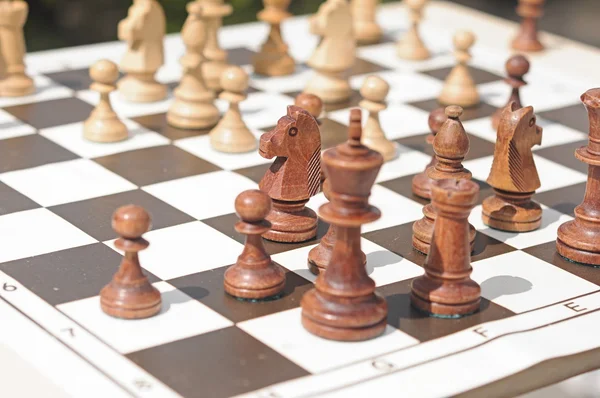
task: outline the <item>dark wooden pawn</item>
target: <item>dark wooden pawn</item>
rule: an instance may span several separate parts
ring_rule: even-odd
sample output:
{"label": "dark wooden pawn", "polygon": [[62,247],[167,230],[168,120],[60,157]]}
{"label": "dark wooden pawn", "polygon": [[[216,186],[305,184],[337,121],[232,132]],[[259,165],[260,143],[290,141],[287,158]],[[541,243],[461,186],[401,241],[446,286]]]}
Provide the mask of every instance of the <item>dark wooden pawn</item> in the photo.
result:
{"label": "dark wooden pawn", "polygon": [[106,314],[116,317],[130,319],[138,319],[150,317],[158,313],[161,308],[161,294],[156,288],[152,286],[142,271],[137,252],[147,248],[150,244],[141,236],[151,228],[151,220],[149,215],[141,206],[127,205],[116,210],[112,218],[112,227],[120,237],[114,243],[116,248],[124,251],[124,256],[119,269],[110,283],[101,290],[100,295],[101,308]]}
{"label": "dark wooden pawn", "polygon": [[538,37],[538,27],[537,20],[542,17],[545,0],[519,0],[519,4],[516,10],[518,15],[521,17],[521,23],[519,31],[512,43],[512,48],[515,50],[529,52],[535,52],[544,50],[544,46],[540,41]]}
{"label": "dark wooden pawn", "polygon": [[[469,150],[469,139],[459,118],[463,114],[463,109],[458,106],[448,106],[445,110],[447,119],[443,124],[434,139],[433,146],[437,161],[435,165],[427,169],[427,176],[433,180],[452,179],[456,180],[463,179],[471,179],[472,175],[471,172],[463,167],[462,162]],[[412,243],[414,248],[421,253],[428,254],[432,237],[436,215],[433,207],[430,202],[423,209],[424,217],[413,224],[413,232]],[[470,239],[471,247],[473,247],[476,231],[474,227],[470,224]]]}
{"label": "dark wooden pawn", "polygon": [[295,105],[305,110],[311,114],[317,121],[320,125],[319,119],[322,115],[323,109],[323,103],[321,99],[316,95],[308,93],[301,93],[295,97]]}
{"label": "dark wooden pawn", "polygon": [[235,297],[246,299],[263,299],[275,296],[281,293],[285,285],[285,273],[282,267],[274,263],[265,249],[261,235],[269,231],[271,224],[265,220],[271,209],[271,200],[268,195],[259,190],[249,190],[241,193],[235,200],[235,209],[241,220],[235,226],[236,231],[246,236],[244,250],[238,258],[236,263],[227,269],[224,276],[224,283],[225,291]]}
{"label": "dark wooden pawn", "polygon": [[323,155],[324,172],[331,184],[331,201],[320,208],[319,212],[322,219],[336,226],[336,238],[330,263],[325,272],[318,274],[314,289],[306,293],[301,301],[302,313],[302,324],[309,332],[324,338],[343,341],[356,341],[370,339],[383,333],[386,327],[387,311],[386,301],[375,292],[375,283],[368,275],[361,254],[361,225],[374,221],[380,217],[380,212],[368,203],[369,194],[384,160],[382,155],[361,145],[361,110],[353,109],[350,116],[349,137],[347,142],[327,151]]}
{"label": "dark wooden pawn", "polygon": [[474,313],[480,308],[481,287],[469,277],[472,271],[470,260],[469,225],[467,220],[472,209],[477,204],[479,188],[475,182],[468,180],[457,180],[447,179],[436,181],[432,184],[432,203],[437,215],[431,248],[424,265],[425,274],[412,282],[411,295],[411,302],[414,307],[427,313],[443,317],[456,317]]}
{"label": "dark wooden pawn", "polygon": [[[518,110],[523,107],[520,97],[520,88],[527,84],[524,79],[524,75],[528,73],[530,68],[530,64],[526,57],[522,55],[514,55],[508,59],[505,65],[507,76],[504,80],[511,88],[511,93],[506,105],[514,102]],[[492,128],[497,131],[503,108],[499,108],[492,116]]]}
{"label": "dark wooden pawn", "polygon": [[[424,171],[414,176],[412,182],[412,191],[415,195],[429,200],[431,196],[430,188],[433,180],[427,176],[427,170],[428,168],[435,165],[437,161],[434,153],[431,159],[430,163],[426,166]],[[426,143],[432,146],[435,136],[447,118],[444,107],[441,107],[434,110],[429,114],[428,123],[431,133],[426,138]]]}
{"label": "dark wooden pawn", "polygon": [[580,98],[587,109],[590,127],[588,145],[576,150],[575,155],[580,161],[588,164],[588,176],[585,195],[582,203],[575,208],[575,219],[561,225],[558,230],[557,249],[560,255],[572,261],[596,266],[600,266],[600,87],[586,91]]}

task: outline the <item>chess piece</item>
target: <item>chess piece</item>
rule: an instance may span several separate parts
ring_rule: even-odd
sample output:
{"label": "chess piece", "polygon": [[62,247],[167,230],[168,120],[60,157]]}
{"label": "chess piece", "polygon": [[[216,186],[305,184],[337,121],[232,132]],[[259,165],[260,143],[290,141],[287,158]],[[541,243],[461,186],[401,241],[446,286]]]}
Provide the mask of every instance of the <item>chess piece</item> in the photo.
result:
{"label": "chess piece", "polygon": [[150,317],[158,313],[161,308],[161,293],[149,283],[148,279],[143,273],[139,261],[138,252],[147,248],[150,244],[141,236],[151,228],[151,220],[149,215],[141,206],[127,205],[116,210],[112,218],[112,227],[120,237],[114,243],[117,249],[124,251],[124,256],[119,269],[110,283],[103,288],[100,293],[101,308],[106,314],[116,317],[130,319],[138,319]]}
{"label": "chess piece", "polygon": [[315,119],[308,111],[296,106],[288,106],[286,115],[280,118],[275,128],[260,137],[259,154],[266,159],[276,158],[261,180],[259,186],[261,190],[269,195],[273,202],[273,207],[267,219],[272,225],[272,229],[262,236],[267,239],[279,242],[299,242],[306,241],[315,237],[317,232],[317,217],[315,212],[304,206],[310,198],[318,193],[320,189],[321,175],[320,159],[321,155],[321,140],[319,127]]}
{"label": "chess piece", "polygon": [[203,14],[207,20],[207,40],[204,52],[207,61],[203,65],[203,74],[208,88],[216,92],[221,91],[221,76],[228,67],[227,60],[227,52],[223,50],[220,46],[218,38],[218,34],[222,26],[222,21],[224,17],[230,15],[233,11],[231,4],[224,4],[224,0],[201,0],[201,4],[203,9]]}
{"label": "chess piece", "polygon": [[99,93],[100,99],[97,105],[83,125],[83,133],[85,138],[94,142],[115,142],[124,140],[128,138],[128,130],[126,126],[118,117],[111,105],[109,94],[116,90],[116,82],[119,76],[118,66],[110,60],[100,60],[93,65],[90,69],[90,76],[93,81],[90,88]]}
{"label": "chess piece", "polygon": [[[507,74],[507,77],[504,81],[512,88],[509,100],[506,105],[514,102],[517,108],[518,109],[522,107],[520,96],[520,88],[527,84],[523,78],[525,74],[527,74],[530,68],[529,60],[522,55],[514,55],[509,58],[505,65]],[[499,108],[492,116],[492,126],[494,130],[497,130],[503,110],[503,108]]]}
{"label": "chess piece", "polygon": [[295,99],[295,105],[305,110],[311,114],[317,121],[319,124],[319,119],[323,112],[323,103],[321,99],[317,96],[313,94],[305,93],[299,93]]}
{"label": "chess piece", "polygon": [[545,0],[519,0],[519,4],[516,10],[518,15],[522,18],[520,28],[518,34],[512,42],[512,48],[515,50],[529,52],[536,52],[544,50],[544,45],[539,41],[538,34],[537,20],[542,17]]}
{"label": "chess piece", "polygon": [[170,125],[183,129],[202,129],[211,127],[217,124],[220,114],[214,103],[215,95],[207,87],[202,74],[202,66],[205,61],[203,53],[206,42],[206,19],[203,15],[201,3],[197,0],[187,4],[188,17],[182,29],[181,35],[186,48],[186,53],[180,60],[183,70],[183,75],[180,83],[174,92],[175,99],[167,112],[167,120]]}
{"label": "chess piece", "polygon": [[309,332],[324,338],[345,341],[356,341],[370,339],[383,333],[386,327],[387,311],[386,301],[375,292],[375,282],[369,277],[361,254],[361,225],[379,219],[380,211],[367,203],[370,192],[383,161],[382,155],[361,145],[361,110],[353,109],[350,116],[349,137],[347,142],[327,151],[323,155],[324,171],[331,184],[331,202],[325,204],[319,209],[320,217],[331,224],[336,225],[336,238],[331,259],[325,272],[319,274],[313,289],[304,295],[301,302],[302,312],[302,324]]}
{"label": "chess piece", "polygon": [[466,108],[474,107],[479,104],[480,98],[474,81],[472,78],[467,64],[471,57],[469,50],[475,42],[475,36],[472,32],[466,31],[459,31],[454,36],[453,41],[455,48],[455,55],[457,63],[445,80],[443,88],[438,100],[441,105],[457,105]]}
{"label": "chess piece", "polygon": [[493,187],[495,195],[486,198],[482,205],[482,217],[485,224],[496,229],[512,232],[525,232],[537,229],[541,226],[542,210],[540,205],[532,200],[532,196],[541,185],[532,153],[532,146],[542,144],[542,128],[536,125],[536,120],[532,106],[519,109],[515,103],[511,103],[503,110],[498,129],[493,162],[487,182]]}
{"label": "chess piece", "polygon": [[229,103],[229,107],[218,124],[214,127],[210,133],[210,141],[213,148],[218,151],[228,153],[240,153],[253,151],[256,147],[256,138],[248,128],[242,118],[239,103],[247,98],[246,91],[249,84],[249,78],[247,73],[241,68],[237,66],[231,66],[224,71],[219,85],[225,90],[218,96]]}
{"label": "chess piece", "polygon": [[351,9],[346,0],[328,0],[321,5],[317,14],[310,19],[311,32],[323,38],[308,62],[309,66],[314,69],[314,73],[304,91],[319,96],[325,104],[339,103],[348,100],[352,92],[346,72],[354,65],[356,57],[356,43],[353,31]]}
{"label": "chess piece", "polygon": [[430,53],[423,42],[419,34],[419,28],[423,15],[423,8],[429,0],[404,0],[409,10],[411,22],[411,27],[399,41],[396,48],[398,56],[403,59],[412,60],[425,60],[430,58]]}
{"label": "chess piece", "polygon": [[[437,160],[435,154],[434,154],[431,159],[430,163],[426,166],[424,171],[414,176],[412,182],[412,190],[413,194],[422,198],[427,199],[431,199],[431,184],[433,180],[427,176],[427,170],[436,164]],[[432,145],[435,137],[442,125],[447,119],[444,108],[442,107],[434,110],[429,114],[428,123],[431,133],[426,138],[426,142],[428,145]]]}
{"label": "chess piece", "polygon": [[476,312],[480,308],[481,294],[481,287],[469,277],[472,271],[470,261],[469,225],[467,220],[472,209],[477,204],[479,189],[478,185],[473,181],[448,179],[436,181],[432,184],[432,203],[437,215],[432,240],[432,245],[424,265],[425,274],[413,280],[411,290],[411,304],[421,311],[441,317],[459,317]]}
{"label": "chess piece", "polygon": [[293,74],[295,70],[295,62],[288,52],[288,48],[283,39],[281,29],[281,23],[292,15],[287,10],[291,0],[262,0],[265,7],[258,15],[258,19],[267,23],[270,25],[270,31],[267,40],[262,46],[259,52],[255,57],[253,62],[254,72],[260,75],[273,76],[281,76]]}
{"label": "chess piece", "polygon": [[354,30],[356,39],[359,44],[373,44],[379,42],[383,36],[382,29],[377,22],[376,15],[377,7],[381,0],[351,0],[351,6],[354,25]]}
{"label": "chess piece", "polygon": [[[459,118],[464,110],[457,106],[450,106],[445,109],[447,119],[443,124],[434,139],[433,146],[437,161],[435,165],[427,169],[427,176],[433,180],[451,179],[456,180],[465,179],[470,180],[472,176],[471,172],[463,167],[462,162],[469,150],[469,139]],[[413,231],[412,244],[416,250],[424,254],[429,254],[436,217],[434,206],[430,203],[423,208],[424,217],[413,224]],[[470,225],[469,241],[473,250],[476,232],[475,228]]]}
{"label": "chess piece", "polygon": [[558,230],[557,250],[560,255],[572,261],[596,266],[600,266],[600,141],[600,87],[589,90],[580,97],[587,110],[590,124],[588,145],[576,150],[575,155],[580,161],[588,164],[588,176],[585,195],[582,203],[575,208],[575,219],[561,225]]}
{"label": "chess piece", "polygon": [[235,209],[241,220],[235,227],[236,231],[246,236],[244,249],[235,264],[227,269],[224,276],[224,286],[227,293],[235,297],[253,300],[263,299],[275,296],[281,293],[285,285],[285,273],[282,267],[272,262],[264,246],[261,235],[267,232],[270,228],[270,223],[265,219],[271,208],[271,199],[263,192],[259,190],[249,190],[239,194],[235,201]]}
{"label": "chess piece", "polygon": [[371,75],[366,78],[360,90],[363,99],[359,104],[360,107],[368,111],[368,117],[362,135],[362,143],[369,148],[382,154],[386,162],[397,157],[398,151],[398,144],[387,139],[380,123],[379,117],[379,113],[387,108],[385,100],[389,92],[390,86],[386,81],[377,76]]}
{"label": "chess piece", "polygon": [[24,60],[26,52],[24,33],[23,28],[27,20],[29,7],[26,1],[18,0],[0,1],[0,96],[12,97],[25,96],[34,93],[35,89],[33,80],[26,73],[26,69]]}
{"label": "chess piece", "polygon": [[164,62],[164,56],[163,39],[166,33],[166,19],[163,8],[157,0],[134,0],[133,4],[129,9],[128,16],[118,24],[118,35],[119,39],[127,42],[127,50],[121,61],[120,67],[126,74],[118,83],[118,90],[128,102],[153,102],[162,100],[167,97],[167,87],[155,80],[155,74]]}

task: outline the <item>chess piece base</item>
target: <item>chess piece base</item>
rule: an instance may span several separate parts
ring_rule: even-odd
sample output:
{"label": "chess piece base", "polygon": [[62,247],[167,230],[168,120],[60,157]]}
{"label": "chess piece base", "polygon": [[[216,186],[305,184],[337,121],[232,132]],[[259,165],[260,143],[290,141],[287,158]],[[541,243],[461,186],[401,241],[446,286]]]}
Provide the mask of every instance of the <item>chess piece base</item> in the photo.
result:
{"label": "chess piece base", "polygon": [[130,73],[120,80],[117,85],[119,91],[125,100],[129,102],[142,103],[155,102],[160,101],[166,98],[168,93],[166,85],[160,83],[155,80],[153,76],[136,76]]}
{"label": "chess piece base", "polygon": [[273,199],[273,206],[267,218],[272,225],[271,230],[263,235],[265,239],[278,242],[291,243],[303,242],[315,238],[317,234],[317,214],[311,209],[304,206],[308,201],[289,202],[285,202]]}
{"label": "chess piece base", "polygon": [[145,277],[135,286],[122,286],[113,281],[110,284],[103,288],[100,294],[102,310],[110,316],[127,319],[141,319],[150,317],[161,311],[161,295],[159,291],[150,284]]}
{"label": "chess piece base", "polygon": [[513,202],[514,201],[508,201],[496,195],[487,198],[483,201],[482,208],[482,218],[484,223],[492,228],[504,231],[515,232],[527,232],[535,230],[541,226],[542,210],[541,206],[530,199],[532,193],[523,195],[511,194],[516,197],[520,196],[526,199]]}
{"label": "chess piece base", "polygon": [[84,124],[84,138],[93,142],[108,143],[122,141],[128,138],[128,130],[125,124],[115,116],[114,118],[104,119],[88,119]]}
{"label": "chess piece base", "polygon": [[[424,210],[425,217],[417,221],[413,225],[413,229],[412,244],[414,249],[426,255],[429,253],[431,243],[432,239],[436,214],[431,203],[425,206]],[[473,251],[476,234],[476,229],[469,222],[469,237],[471,252]]]}
{"label": "chess piece base", "polygon": [[226,153],[242,153],[254,151],[257,147],[256,137],[247,129],[242,129],[221,128],[217,125],[214,130],[210,134],[210,143],[215,150]]}
{"label": "chess piece base", "polygon": [[442,284],[425,275],[415,279],[412,284],[411,293],[411,304],[420,311],[442,317],[456,317],[465,316],[479,311],[481,301],[480,296],[481,291],[480,287],[477,283],[470,279],[463,280],[453,284]]}
{"label": "chess piece base", "polygon": [[0,82],[0,95],[7,97],[17,97],[30,95],[35,92],[35,88],[33,80],[28,76],[24,74],[13,74],[15,75],[10,75]]}
{"label": "chess piece base", "polygon": [[[227,269],[224,276],[224,283],[225,291],[232,296],[245,299],[256,300],[264,299],[279,295],[284,288],[286,279],[284,270],[279,265],[272,263],[269,259],[270,264],[268,267],[259,270],[255,269],[249,269],[236,265]],[[255,287],[260,284],[259,288]]]}
{"label": "chess piece base", "polygon": [[412,192],[417,196],[426,199],[431,199],[431,182],[434,181],[430,179],[424,171],[414,176],[412,182]]}
{"label": "chess piece base", "polygon": [[544,45],[537,38],[523,37],[519,36],[513,40],[511,45],[514,50],[522,51],[527,52],[539,52],[545,49]]}
{"label": "chess piece base", "polygon": [[268,76],[284,76],[291,75],[295,72],[296,66],[294,59],[288,53],[258,53],[254,60],[254,72],[259,75]]}
{"label": "chess piece base", "polygon": [[[560,225],[557,235],[558,236],[556,246],[559,254],[569,260],[575,262],[589,265],[600,266],[600,252],[597,239],[600,234],[600,229],[586,226],[585,223],[580,221],[578,218]],[[571,239],[568,237],[576,237],[576,239]]]}
{"label": "chess piece base", "polygon": [[466,86],[460,85],[445,85],[438,99],[439,103],[444,106],[457,105],[466,108],[471,108],[477,106],[480,102],[480,98],[476,88],[470,85]]}
{"label": "chess piece base", "polygon": [[169,125],[182,129],[206,129],[214,126],[219,122],[220,112],[212,103],[200,104],[196,102],[190,102],[176,98],[167,113],[167,121]]}
{"label": "chess piece base", "polygon": [[384,157],[385,162],[395,159],[398,155],[398,149],[399,147],[397,143],[389,141],[386,137],[373,138],[375,139],[363,138],[362,143],[369,148],[378,152]]}
{"label": "chess piece base", "polygon": [[352,90],[348,80],[341,76],[341,73],[327,73],[327,74],[315,70],[314,75],[309,82],[304,92],[316,95],[326,104],[333,104],[347,101],[351,96]]}
{"label": "chess piece base", "polygon": [[397,54],[400,58],[408,60],[412,60],[417,61],[430,59],[431,55],[428,49],[424,47],[416,48],[411,48],[402,44],[397,46]]}

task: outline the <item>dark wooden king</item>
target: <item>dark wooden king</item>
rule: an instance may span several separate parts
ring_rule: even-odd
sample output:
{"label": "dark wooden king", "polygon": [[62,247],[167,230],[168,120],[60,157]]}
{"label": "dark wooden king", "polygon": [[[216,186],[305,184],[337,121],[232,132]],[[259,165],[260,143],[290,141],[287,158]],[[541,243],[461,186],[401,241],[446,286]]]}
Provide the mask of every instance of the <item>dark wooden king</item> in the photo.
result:
{"label": "dark wooden king", "polygon": [[305,294],[302,300],[302,324],[310,332],[321,337],[335,340],[348,341],[366,340],[378,336],[386,329],[387,305],[385,300],[375,292],[375,282],[368,276],[361,254],[361,225],[377,220],[381,213],[367,202],[370,192],[383,161],[382,155],[361,145],[361,111],[353,108],[351,115],[348,141],[323,153],[323,159],[325,175],[331,184],[331,201],[319,209],[321,218],[336,226],[336,237],[330,262],[325,272],[319,274],[314,289]]}

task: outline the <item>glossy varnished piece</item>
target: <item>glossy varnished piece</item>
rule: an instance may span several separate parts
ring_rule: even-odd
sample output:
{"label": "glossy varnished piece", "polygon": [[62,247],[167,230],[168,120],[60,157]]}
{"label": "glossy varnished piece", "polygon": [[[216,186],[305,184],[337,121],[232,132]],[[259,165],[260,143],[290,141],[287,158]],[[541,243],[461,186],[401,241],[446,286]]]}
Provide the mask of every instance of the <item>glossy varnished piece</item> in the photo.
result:
{"label": "glossy varnished piece", "polygon": [[544,46],[538,38],[538,30],[537,23],[538,19],[542,17],[545,0],[519,0],[519,4],[516,10],[518,15],[521,17],[521,24],[517,35],[512,42],[512,48],[515,50],[530,52],[536,52],[544,50]]}
{"label": "glossy varnished piece", "polygon": [[[427,176],[427,169],[435,165],[437,161],[434,153],[431,159],[430,163],[426,166],[424,171],[414,176],[412,182],[412,191],[415,195],[429,200],[431,196],[431,184],[433,180]],[[431,133],[426,138],[426,145],[433,145],[434,138],[447,118],[445,113],[445,109],[442,107],[434,110],[429,114],[428,123]]]}
{"label": "glossy varnished piece", "polygon": [[280,294],[285,285],[285,273],[281,267],[273,262],[265,249],[261,235],[267,232],[270,228],[270,223],[265,220],[271,208],[271,199],[263,192],[259,190],[250,190],[242,193],[236,198],[235,207],[237,213],[241,220],[235,226],[236,231],[246,236],[244,249],[235,264],[227,269],[224,276],[224,283],[225,291],[235,297],[246,299],[264,299]]}
{"label": "glossy varnished piece", "polygon": [[369,339],[378,336],[386,329],[387,305],[385,300],[375,292],[375,283],[368,275],[361,254],[361,225],[374,221],[380,217],[380,212],[368,203],[369,194],[384,159],[380,154],[367,148],[360,143],[361,135],[361,110],[352,109],[348,141],[324,153],[323,158],[325,174],[331,183],[331,201],[320,208],[320,217],[337,227],[331,260],[325,272],[318,274],[314,289],[305,294],[302,300],[302,324],[310,332],[318,336],[330,339],[344,341],[356,341]]}
{"label": "glossy varnished piece", "polygon": [[479,285],[470,278],[472,270],[470,262],[469,224],[467,220],[472,209],[477,203],[479,188],[475,182],[468,180],[459,180],[448,179],[435,181],[432,185],[432,203],[437,215],[431,248],[424,266],[425,274],[413,281],[411,292],[411,302],[414,307],[427,313],[447,317],[456,317],[476,312],[479,308],[481,299],[481,290]]}
{"label": "glossy varnished piece", "polygon": [[511,103],[503,109],[498,129],[493,162],[487,182],[494,188],[494,195],[485,199],[482,206],[482,217],[485,224],[496,229],[512,232],[525,232],[535,230],[541,226],[542,210],[540,205],[532,200],[532,196],[541,185],[532,153],[532,146],[541,145],[542,139],[542,128],[537,125],[533,107],[518,108],[515,103]]}
{"label": "glossy varnished piece", "polygon": [[586,91],[581,98],[587,110],[589,119],[589,140],[588,145],[577,149],[575,155],[580,161],[588,164],[588,176],[585,195],[582,203],[575,208],[575,220],[564,223],[558,228],[557,251],[564,257],[574,262],[600,266],[600,87]]}
{"label": "glossy varnished piece", "polygon": [[[507,75],[505,81],[511,88],[511,93],[507,105],[511,103],[515,103],[516,107],[521,109],[522,105],[520,97],[520,88],[527,84],[524,79],[524,75],[528,73],[530,68],[530,64],[527,58],[522,55],[512,55],[507,61],[505,66]],[[503,108],[499,108],[492,116],[492,126],[494,130],[498,129],[500,118],[502,114]]]}
{"label": "glossy varnished piece", "polygon": [[106,314],[116,317],[130,319],[138,319],[150,317],[158,313],[161,308],[161,294],[156,288],[152,286],[142,271],[137,252],[147,248],[150,244],[141,236],[151,228],[151,220],[149,215],[142,207],[131,205],[117,209],[112,219],[113,230],[121,237],[115,241],[116,248],[124,251],[124,256],[118,272],[114,276],[111,282],[101,290],[100,295],[101,308]]}

